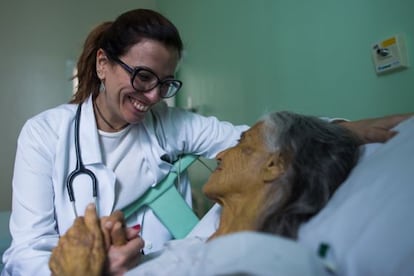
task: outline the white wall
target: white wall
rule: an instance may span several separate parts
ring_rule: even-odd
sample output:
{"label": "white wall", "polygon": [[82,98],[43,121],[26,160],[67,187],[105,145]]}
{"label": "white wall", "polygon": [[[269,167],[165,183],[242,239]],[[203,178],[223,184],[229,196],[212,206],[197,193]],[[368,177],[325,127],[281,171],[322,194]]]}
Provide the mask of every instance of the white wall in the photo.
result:
{"label": "white wall", "polygon": [[156,9],[155,0],[125,0],[119,1],[97,0],[69,0],[65,1],[47,0],[34,1],[30,0],[1,0],[0,5],[0,123],[2,135],[0,146],[0,210],[11,210],[11,182],[17,136],[22,126],[27,119],[43,110],[66,102],[70,99],[71,85],[69,81],[71,68],[80,53],[84,39],[92,27],[103,21],[112,20],[119,14],[124,11],[135,8],[147,8]]}

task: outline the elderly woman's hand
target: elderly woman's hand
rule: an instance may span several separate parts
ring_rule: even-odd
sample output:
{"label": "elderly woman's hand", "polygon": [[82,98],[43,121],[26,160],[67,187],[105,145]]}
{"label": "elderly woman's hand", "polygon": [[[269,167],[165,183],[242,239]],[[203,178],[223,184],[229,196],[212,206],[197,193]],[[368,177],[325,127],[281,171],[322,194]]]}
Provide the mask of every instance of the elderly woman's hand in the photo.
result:
{"label": "elderly woman's hand", "polygon": [[410,114],[394,115],[377,118],[367,119],[362,120],[345,122],[345,120],[337,123],[347,128],[357,135],[361,142],[361,144],[380,142],[385,142],[397,133],[391,129],[399,123],[404,120],[414,115],[414,113],[408,113]]}
{"label": "elderly woman's hand", "polygon": [[79,217],[75,220],[74,224],[60,239],[57,246],[53,250],[49,262],[49,266],[52,272],[52,275],[67,276],[76,275],[85,275],[98,276],[102,275],[104,264],[106,257],[106,251],[102,233],[101,230],[99,220],[97,217],[95,206],[92,204],[86,208],[85,217]]}
{"label": "elderly woman's hand", "polygon": [[122,275],[129,269],[137,265],[141,256],[140,252],[144,246],[144,242],[138,235],[139,230],[131,228],[126,229],[124,225],[123,216],[121,212],[114,212],[111,216],[103,218],[100,222],[97,216],[95,206],[91,203],[86,209],[84,217],[78,217],[71,228],[60,239],[57,246],[53,249],[51,257],[49,261],[49,266],[53,275],[65,276],[74,275],[89,275],[93,276],[108,275]]}

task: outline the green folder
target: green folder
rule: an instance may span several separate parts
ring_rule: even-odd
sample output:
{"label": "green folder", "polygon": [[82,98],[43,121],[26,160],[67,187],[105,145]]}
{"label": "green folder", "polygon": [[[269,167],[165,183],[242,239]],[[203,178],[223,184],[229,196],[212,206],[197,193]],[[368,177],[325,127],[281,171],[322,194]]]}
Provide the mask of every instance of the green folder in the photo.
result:
{"label": "green folder", "polygon": [[184,238],[194,227],[199,221],[199,219],[185,201],[181,194],[177,190],[175,184],[178,177],[178,174],[184,171],[199,157],[191,155],[185,155],[175,162],[170,172],[160,183],[148,190],[145,194],[129,205],[122,209],[123,212],[126,219],[130,217],[130,216],[144,206],[149,206],[155,214],[169,231],[175,239]]}

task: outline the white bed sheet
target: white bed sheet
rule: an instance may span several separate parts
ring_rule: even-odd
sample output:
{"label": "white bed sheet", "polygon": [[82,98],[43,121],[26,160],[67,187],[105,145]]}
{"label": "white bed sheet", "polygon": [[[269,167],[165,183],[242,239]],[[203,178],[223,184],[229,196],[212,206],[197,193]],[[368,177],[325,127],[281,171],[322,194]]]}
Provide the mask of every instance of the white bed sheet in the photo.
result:
{"label": "white bed sheet", "polygon": [[309,276],[322,276],[327,275],[323,262],[312,252],[308,249],[294,241],[267,234],[248,232],[242,232],[234,234],[228,235],[218,238],[206,243],[203,239],[189,238],[168,242],[164,250],[161,255],[140,265],[136,268],[128,272],[126,275],[178,275],[182,276],[189,275],[194,276],[229,275],[254,275]]}

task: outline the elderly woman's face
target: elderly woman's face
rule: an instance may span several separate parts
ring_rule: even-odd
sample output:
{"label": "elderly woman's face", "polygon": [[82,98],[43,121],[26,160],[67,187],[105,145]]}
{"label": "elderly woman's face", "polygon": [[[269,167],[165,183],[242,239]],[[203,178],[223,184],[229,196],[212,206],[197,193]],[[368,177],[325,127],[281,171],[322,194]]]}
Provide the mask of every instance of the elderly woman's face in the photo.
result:
{"label": "elderly woman's face", "polygon": [[243,133],[237,145],[222,152],[217,155],[218,166],[209,179],[203,188],[203,192],[209,197],[220,202],[222,197],[230,195],[247,194],[251,194],[261,189],[260,183],[263,183],[263,170],[273,153],[269,153],[264,143],[262,134],[263,128],[263,123],[258,123],[247,131]]}

